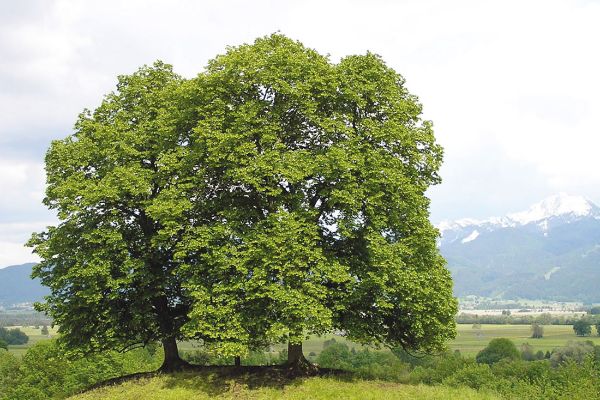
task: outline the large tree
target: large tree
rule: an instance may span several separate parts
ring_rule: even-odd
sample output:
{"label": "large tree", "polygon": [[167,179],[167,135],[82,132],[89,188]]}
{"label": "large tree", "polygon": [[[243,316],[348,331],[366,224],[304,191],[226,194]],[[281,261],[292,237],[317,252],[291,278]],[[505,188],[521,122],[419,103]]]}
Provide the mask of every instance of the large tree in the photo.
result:
{"label": "large tree", "polygon": [[79,351],[90,352],[106,349],[126,349],[156,341],[162,341],[165,355],[163,370],[177,369],[185,364],[178,356],[176,340],[182,338],[181,327],[186,321],[191,302],[182,283],[183,278],[173,254],[183,224],[202,219],[187,204],[202,188],[190,186],[186,181],[185,152],[189,141],[183,128],[167,124],[160,116],[163,110],[168,109],[175,89],[182,81],[168,65],[158,62],[151,67],[144,67],[132,75],[120,77],[116,91],[108,95],[94,112],[84,111],[79,117],[73,134],[62,140],[54,141],[46,155],[47,188],[44,203],[57,212],[60,224],[33,236],[30,243],[42,260],[34,269],[33,275],[51,289],[51,294],[37,308],[51,316],[59,328],[60,341]]}
{"label": "large tree", "polygon": [[238,355],[269,343],[287,341],[290,364],[304,365],[301,342],[307,335],[341,331],[358,341],[416,350],[437,351],[455,334],[453,318],[456,311],[450,276],[436,247],[437,232],[429,223],[427,188],[440,181],[438,174],[443,149],[435,143],[431,123],[421,120],[421,105],[405,88],[403,79],[374,54],[347,57],[337,63],[277,33],[228,51],[210,62],[206,70],[190,81],[182,80],[161,62],[119,79],[119,86],[94,113],[82,113],[73,135],[53,143],[46,158],[48,184],[45,203],[58,212],[61,224],[33,237],[31,243],[42,260],[33,273],[53,290],[41,309],[49,313],[60,327],[61,340],[72,347],[89,351],[116,347],[127,348],[160,339],[165,351],[164,370],[184,366],[177,354],[176,339],[197,338],[223,354]]}
{"label": "large tree", "polygon": [[230,207],[223,208],[212,227],[192,227],[185,235],[200,240],[183,240],[180,255],[191,260],[203,256],[202,268],[193,269],[187,286],[195,300],[185,329],[191,334],[212,335],[215,341],[235,352],[257,337],[270,341],[288,340],[289,363],[303,362],[301,343],[306,335],[339,329],[357,341],[429,351],[439,350],[447,339],[453,337],[456,302],[452,295],[451,278],[436,247],[437,232],[428,221],[427,187],[440,181],[437,172],[442,160],[442,148],[436,144],[430,123],[421,119],[421,105],[405,88],[403,79],[374,54],[346,57],[335,65],[325,57],[279,34],[233,49],[211,61],[207,70],[186,86],[184,99],[193,99],[195,114],[186,113],[196,133],[193,153],[205,173],[199,182],[215,181],[215,196],[230,203]]}

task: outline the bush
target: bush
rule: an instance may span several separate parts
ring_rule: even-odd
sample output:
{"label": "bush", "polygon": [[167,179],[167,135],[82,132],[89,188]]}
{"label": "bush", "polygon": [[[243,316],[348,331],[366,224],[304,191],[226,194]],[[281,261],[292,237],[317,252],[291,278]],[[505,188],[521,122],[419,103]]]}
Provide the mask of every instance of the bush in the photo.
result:
{"label": "bush", "polygon": [[392,349],[392,353],[400,360],[404,363],[408,364],[413,367],[420,366],[431,365],[434,359],[434,357],[430,355],[424,354],[413,354],[406,351],[403,348],[399,347]]}
{"label": "bush", "polygon": [[440,383],[445,379],[466,366],[474,363],[472,359],[468,360],[464,359],[460,354],[452,353],[447,353],[441,356],[433,358],[429,364],[415,367],[410,374],[409,381],[413,383],[436,384]]}
{"label": "bush", "polygon": [[513,342],[505,338],[497,338],[491,340],[487,347],[482,350],[477,354],[476,359],[478,363],[492,364],[503,359],[508,359],[515,360],[520,359],[520,354]]}
{"label": "bush", "polygon": [[27,351],[20,362],[8,359],[4,355],[0,355],[0,373],[2,373],[2,363],[8,363],[12,372],[8,384],[4,384],[5,377],[0,377],[1,386],[0,399],[17,399],[40,400],[55,398],[63,398],[82,390],[98,382],[135,372],[153,370],[159,367],[162,360],[162,353],[151,356],[146,349],[139,349],[124,353],[110,352],[73,359],[68,358],[54,340],[50,340],[37,343]]}
{"label": "bush", "polygon": [[571,361],[577,363],[582,363],[589,356],[593,356],[595,352],[595,348],[593,342],[589,341],[583,342],[568,342],[567,346],[554,349],[551,355],[550,360],[553,366],[557,366],[566,362]]}
{"label": "bush", "polygon": [[19,366],[19,362],[12,354],[5,351],[0,351],[0,399],[9,399],[9,392],[10,388],[14,387],[18,377]]}
{"label": "bush", "polygon": [[527,343],[525,343],[520,346],[521,358],[526,361],[532,361],[536,359],[536,355],[533,350],[533,346],[532,346]]}
{"label": "bush", "polygon": [[352,369],[352,364],[350,360],[351,355],[348,345],[341,343],[336,343],[335,341],[332,343],[328,343],[320,353],[317,359],[317,363],[322,367],[335,369],[350,370]]}
{"label": "bush", "polygon": [[456,372],[447,378],[443,380],[443,383],[450,386],[467,386],[475,389],[479,389],[495,379],[489,365],[485,364],[469,364]]}
{"label": "bush", "polygon": [[317,356],[317,362],[320,367],[344,370],[352,372],[359,377],[367,379],[377,379],[397,381],[401,381],[406,379],[408,375],[408,365],[404,363],[393,354],[389,352],[379,351],[372,351],[368,349],[356,351],[351,351],[347,345],[342,343],[331,343]]}
{"label": "bush", "polygon": [[194,365],[203,366],[211,365],[211,360],[212,362],[213,356],[209,352],[204,349],[200,350],[186,351],[181,352],[181,357],[186,361]]}

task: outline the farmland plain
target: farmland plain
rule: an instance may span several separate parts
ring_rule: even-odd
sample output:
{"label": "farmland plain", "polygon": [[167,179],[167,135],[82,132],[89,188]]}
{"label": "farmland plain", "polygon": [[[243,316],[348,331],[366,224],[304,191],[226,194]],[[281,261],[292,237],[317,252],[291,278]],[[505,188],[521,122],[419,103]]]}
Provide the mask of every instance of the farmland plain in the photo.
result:
{"label": "farmland plain", "polygon": [[[526,343],[532,346],[535,353],[539,350],[546,352],[558,347],[566,346],[570,341],[576,342],[591,341],[600,346],[600,338],[593,328],[592,336],[580,337],[575,335],[571,325],[544,325],[544,336],[540,339],[532,339],[530,325],[492,324],[482,324],[477,330],[470,324],[457,324],[457,337],[448,344],[451,351],[458,350],[465,356],[474,356],[489,343],[492,339],[501,337],[511,339],[518,347]],[[354,347],[358,350],[364,347],[359,344],[354,343],[341,336],[336,335],[312,336],[303,343],[304,354],[308,355],[312,353],[319,354],[323,347],[324,342],[333,338],[338,342],[347,344],[350,348]],[[30,347],[39,341],[48,339],[50,337],[41,334],[39,328],[29,327],[18,327],[30,337],[28,344],[8,347],[15,355],[20,356]],[[199,348],[198,343],[190,342],[182,342],[179,347],[181,351],[193,351]],[[285,345],[275,345],[271,349],[274,354],[285,348]],[[52,337],[56,335],[56,328],[49,328],[49,336]]]}

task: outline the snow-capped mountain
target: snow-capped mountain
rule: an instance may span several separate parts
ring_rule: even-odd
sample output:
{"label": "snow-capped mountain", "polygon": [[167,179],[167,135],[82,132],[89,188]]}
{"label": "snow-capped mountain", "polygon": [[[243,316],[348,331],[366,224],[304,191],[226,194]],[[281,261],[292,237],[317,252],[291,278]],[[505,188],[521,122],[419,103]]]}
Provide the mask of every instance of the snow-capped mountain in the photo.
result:
{"label": "snow-capped mountain", "polygon": [[493,217],[483,220],[479,220],[467,218],[454,221],[443,221],[437,226],[441,234],[441,244],[460,240],[462,244],[475,240],[483,232],[488,232],[503,228],[511,228],[535,224],[543,234],[547,235],[551,226],[562,223],[574,221],[584,218],[600,219],[600,207],[584,197],[569,195],[565,193],[560,193],[548,197],[530,206],[528,210],[512,213],[502,217]]}
{"label": "snow-capped mountain", "polygon": [[549,197],[533,205],[525,211],[512,213],[502,217],[493,217],[485,220],[465,219],[443,222],[437,226],[441,234],[439,246],[454,277],[456,294],[460,296],[470,294],[489,296],[536,298],[564,300],[600,301],[600,293],[597,289],[600,285],[600,207],[584,197],[561,193]]}

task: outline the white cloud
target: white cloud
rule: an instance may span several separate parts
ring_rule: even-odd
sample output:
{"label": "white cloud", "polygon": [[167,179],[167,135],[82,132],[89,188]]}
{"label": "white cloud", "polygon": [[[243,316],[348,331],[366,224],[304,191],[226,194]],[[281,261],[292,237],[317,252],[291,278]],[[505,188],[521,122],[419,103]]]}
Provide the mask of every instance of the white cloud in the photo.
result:
{"label": "white cloud", "polygon": [[50,220],[46,221],[40,221],[25,223],[21,222],[17,223],[0,223],[0,268],[21,263],[40,261],[38,257],[32,253],[32,249],[25,246],[25,244],[29,239],[33,232],[41,232],[48,226],[55,223]]}
{"label": "white cloud", "polygon": [[431,191],[434,219],[473,216],[503,215],[512,209],[520,209],[552,192],[565,191],[600,200],[600,159],[595,153],[599,147],[600,105],[600,54],[596,51],[600,28],[600,3],[587,1],[543,0],[495,2],[468,0],[451,2],[439,1],[244,1],[74,1],[0,2],[0,188],[0,222],[43,220],[48,216],[39,202],[43,188],[42,156],[51,139],[68,135],[77,115],[85,107],[94,108],[114,85],[117,76],[159,59],[174,64],[176,70],[189,78],[201,70],[209,58],[225,51],[226,45],[236,45],[277,30],[337,59],[345,55],[375,51],[406,78],[408,88],[422,100],[426,117],[434,121],[437,137],[445,148],[444,185]]}

